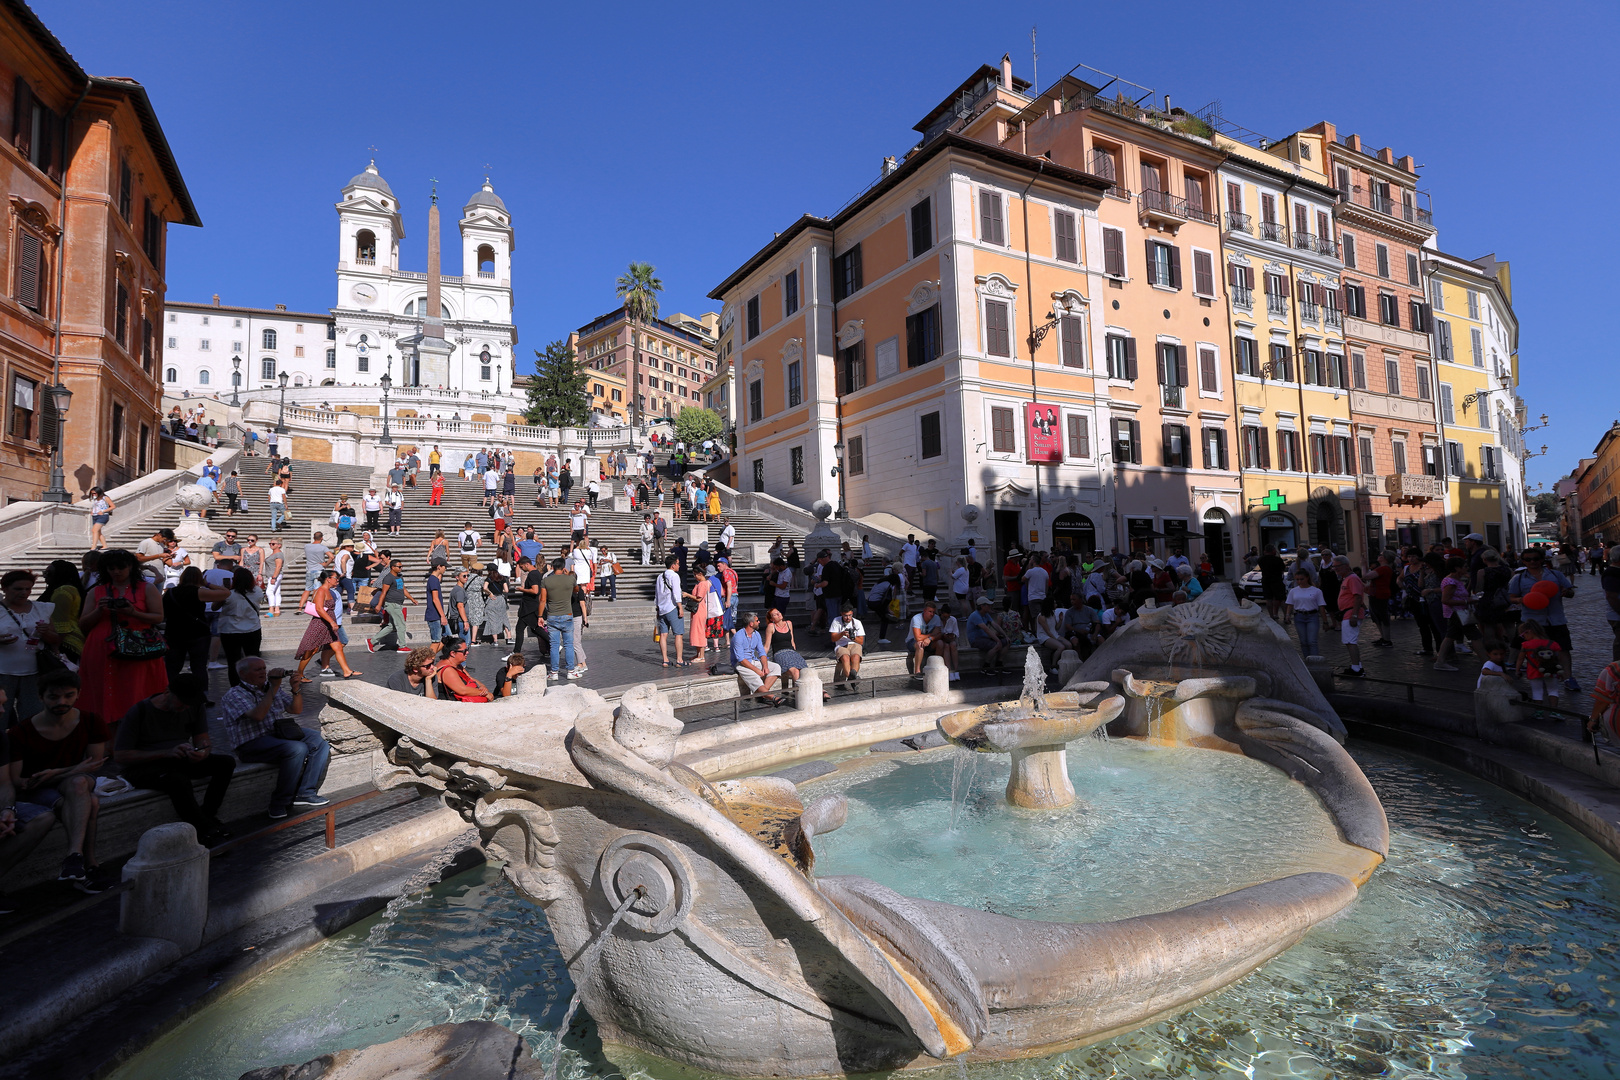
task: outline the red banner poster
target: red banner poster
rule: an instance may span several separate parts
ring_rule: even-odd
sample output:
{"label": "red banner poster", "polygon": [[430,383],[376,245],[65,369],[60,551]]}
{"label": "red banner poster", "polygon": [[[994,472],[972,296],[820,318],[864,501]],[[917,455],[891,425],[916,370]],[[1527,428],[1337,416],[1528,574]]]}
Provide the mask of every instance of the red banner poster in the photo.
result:
{"label": "red banner poster", "polygon": [[1027,454],[1027,463],[1061,464],[1063,459],[1063,448],[1060,421],[1061,411],[1055,406],[1037,403],[1028,403],[1024,405],[1025,428],[1028,449]]}

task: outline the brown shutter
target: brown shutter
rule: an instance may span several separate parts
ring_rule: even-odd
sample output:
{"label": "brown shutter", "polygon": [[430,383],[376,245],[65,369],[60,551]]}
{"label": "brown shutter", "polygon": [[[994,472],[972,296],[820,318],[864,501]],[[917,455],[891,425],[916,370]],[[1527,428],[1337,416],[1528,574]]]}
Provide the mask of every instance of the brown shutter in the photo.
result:
{"label": "brown shutter", "polygon": [[1211,469],[1215,467],[1210,452],[1210,435],[1211,429],[1201,429],[1201,447],[1203,468],[1207,469]]}
{"label": "brown shutter", "polygon": [[1240,268],[1235,264],[1228,264],[1228,275],[1229,285],[1234,288],[1241,288],[1242,284],[1239,273]]}
{"label": "brown shutter", "polygon": [[1123,249],[1124,233],[1118,230],[1105,228],[1103,233],[1105,273],[1117,277],[1125,277],[1124,253]]}
{"label": "brown shutter", "polygon": [[852,291],[858,291],[863,288],[862,257],[862,246],[858,244],[850,250],[853,283]]}
{"label": "brown shutter", "polygon": [[1208,349],[1200,349],[1201,371],[1201,389],[1210,392],[1215,392],[1218,388],[1216,373],[1215,351]]}
{"label": "brown shutter", "polygon": [[1175,349],[1176,365],[1176,385],[1182,387],[1190,386],[1187,350],[1185,346],[1177,345]]}
{"label": "brown shutter", "polygon": [[1145,274],[1148,285],[1159,284],[1156,278],[1156,264],[1154,246],[1154,242],[1150,239],[1145,241]]}
{"label": "brown shutter", "polygon": [[1179,247],[1175,245],[1169,245],[1170,257],[1170,272],[1171,278],[1169,285],[1173,288],[1179,289],[1182,285],[1182,280]]}
{"label": "brown shutter", "polygon": [[30,87],[22,77],[18,76],[14,81],[13,144],[26,159],[29,155],[31,148],[32,110],[32,95]]}
{"label": "brown shutter", "polygon": [[1229,469],[1229,460],[1225,428],[1220,428],[1215,431],[1218,453],[1217,469],[1225,470]]}
{"label": "brown shutter", "polygon": [[25,231],[19,231],[16,297],[20,303],[37,311],[42,309],[42,284],[44,276],[42,269],[42,243],[36,236]]}
{"label": "brown shutter", "polygon": [[1142,464],[1142,441],[1140,423],[1134,419],[1128,420],[1131,440],[1131,464]]}
{"label": "brown shutter", "polygon": [[1166,378],[1173,373],[1167,371],[1165,352],[1166,346],[1161,344],[1155,347],[1156,365],[1158,382],[1161,386],[1173,384],[1173,378]]}
{"label": "brown shutter", "polygon": [[1126,354],[1126,376],[1128,380],[1135,381],[1138,377],[1138,367],[1136,345],[1134,338],[1125,338]]}
{"label": "brown shutter", "polygon": [[1260,463],[1260,468],[1269,470],[1271,467],[1270,430],[1264,427],[1257,428],[1259,433],[1258,444]]}
{"label": "brown shutter", "polygon": [[41,118],[39,159],[43,164],[44,171],[54,180],[60,180],[61,174],[58,156],[56,152],[59,135],[58,129],[59,119],[52,111],[45,109]]}
{"label": "brown shutter", "polygon": [[1162,426],[1162,464],[1166,466],[1172,466],[1181,464],[1175,458],[1172,449],[1172,437],[1176,426],[1165,422]]}

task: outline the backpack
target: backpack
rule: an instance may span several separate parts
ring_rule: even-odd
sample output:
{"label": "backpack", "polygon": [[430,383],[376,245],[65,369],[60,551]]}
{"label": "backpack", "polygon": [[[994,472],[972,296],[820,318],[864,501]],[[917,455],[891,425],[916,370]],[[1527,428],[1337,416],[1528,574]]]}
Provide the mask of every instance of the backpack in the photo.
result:
{"label": "backpack", "polygon": [[464,533],[461,538],[461,550],[465,552],[475,552],[478,543],[471,533]]}
{"label": "backpack", "polygon": [[901,600],[898,594],[893,594],[889,600],[887,609],[890,619],[898,619],[902,617],[903,611]]}

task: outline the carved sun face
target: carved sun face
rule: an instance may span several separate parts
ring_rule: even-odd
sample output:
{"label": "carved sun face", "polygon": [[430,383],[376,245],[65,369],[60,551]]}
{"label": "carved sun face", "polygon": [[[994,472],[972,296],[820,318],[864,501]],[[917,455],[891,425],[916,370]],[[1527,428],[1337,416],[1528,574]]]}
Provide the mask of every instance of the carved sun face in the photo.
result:
{"label": "carved sun face", "polygon": [[1160,645],[1166,659],[1172,664],[1193,664],[1202,665],[1222,661],[1230,654],[1237,640],[1237,630],[1224,610],[1207,604],[1184,604],[1167,612],[1158,629]]}

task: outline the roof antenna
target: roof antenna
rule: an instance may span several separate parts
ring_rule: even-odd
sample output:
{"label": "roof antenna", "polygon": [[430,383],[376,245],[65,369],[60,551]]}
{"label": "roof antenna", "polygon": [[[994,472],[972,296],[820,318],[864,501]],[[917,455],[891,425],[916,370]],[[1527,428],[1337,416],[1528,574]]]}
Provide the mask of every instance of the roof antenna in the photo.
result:
{"label": "roof antenna", "polygon": [[1038,26],[1033,24],[1030,35],[1032,52],[1032,87],[1036,93],[1039,93],[1040,85],[1038,79],[1038,53],[1036,45]]}

